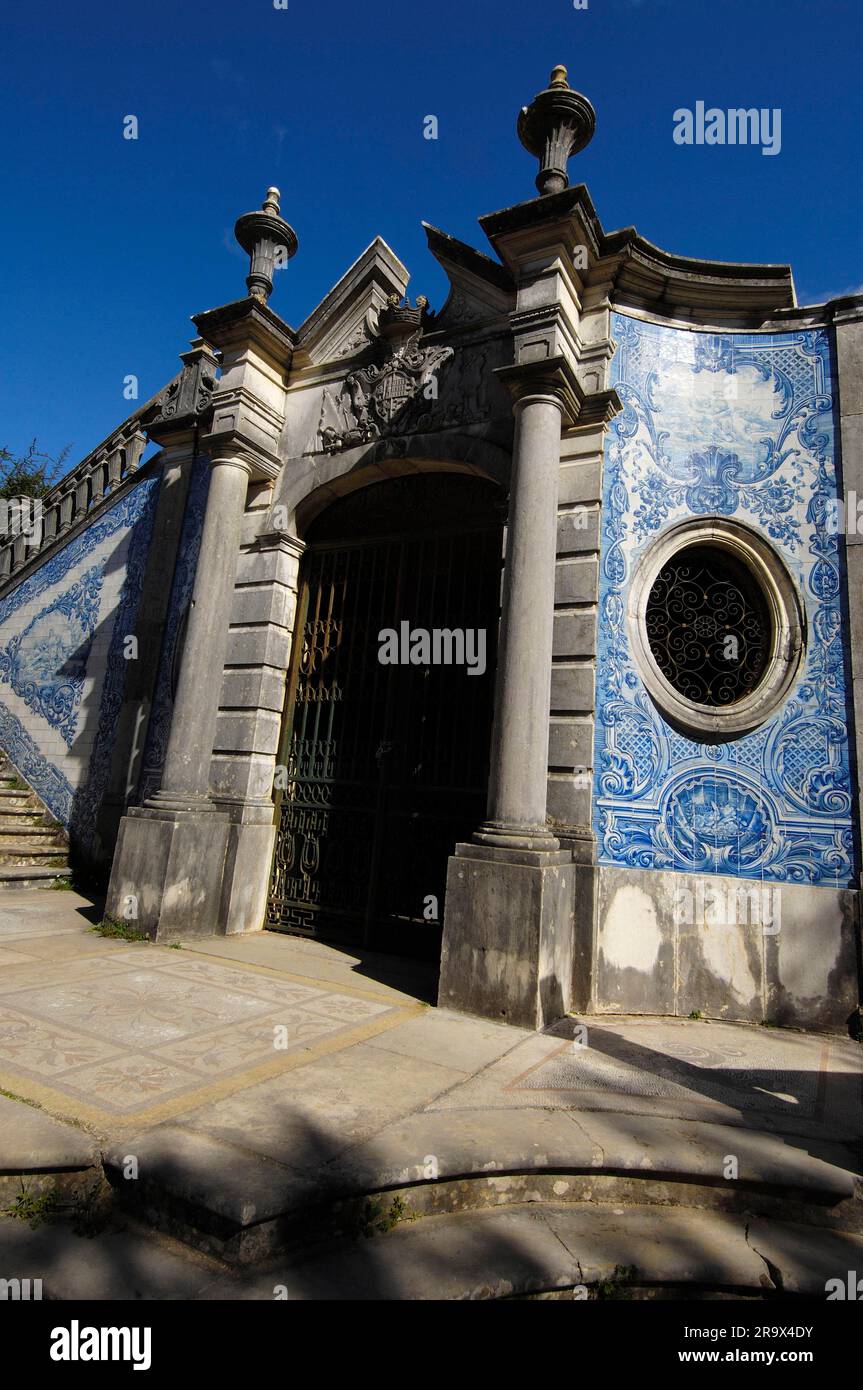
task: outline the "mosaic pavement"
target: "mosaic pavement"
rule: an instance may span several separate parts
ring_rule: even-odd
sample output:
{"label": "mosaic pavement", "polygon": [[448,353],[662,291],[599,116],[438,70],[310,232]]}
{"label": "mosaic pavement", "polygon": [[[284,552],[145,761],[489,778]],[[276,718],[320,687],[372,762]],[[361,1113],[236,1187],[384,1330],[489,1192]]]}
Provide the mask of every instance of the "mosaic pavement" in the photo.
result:
{"label": "mosaic pavement", "polygon": [[[155,1109],[164,1115],[272,1075],[305,1061],[388,1029],[416,1011],[366,991],[291,977],[282,972],[200,958],[193,951],[101,940],[80,927],[49,926],[25,914],[5,914],[0,924],[0,1087],[89,1122],[136,1120]],[[51,943],[68,948],[65,960],[44,955]],[[41,958],[31,954],[38,944]]]}

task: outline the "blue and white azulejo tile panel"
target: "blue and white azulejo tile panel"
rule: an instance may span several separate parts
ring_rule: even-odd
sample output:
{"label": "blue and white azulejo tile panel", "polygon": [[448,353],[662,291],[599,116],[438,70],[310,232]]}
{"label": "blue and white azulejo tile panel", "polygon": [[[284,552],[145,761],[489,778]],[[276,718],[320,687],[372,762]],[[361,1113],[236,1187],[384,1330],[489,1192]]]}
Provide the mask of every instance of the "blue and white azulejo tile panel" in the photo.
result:
{"label": "blue and white azulejo tile panel", "polygon": [[[600,863],[836,886],[854,885],[857,872],[849,758],[844,565],[829,506],[836,494],[835,378],[829,332],[821,329],[751,334],[694,332],[614,314],[612,331],[617,344],[611,375],[624,407],[608,430],[604,466],[594,803],[594,820]],[[625,618],[628,587],[644,548],[669,527],[691,517],[733,518],[769,538],[796,582],[808,621],[805,657],[786,702],[758,730],[730,742],[706,745],[685,737],[666,724],[641,682],[628,641]]]}
{"label": "blue and white azulejo tile panel", "polygon": [[158,474],[143,478],[75,538],[54,553],[0,603],[0,746],[56,817],[67,827],[75,823],[80,842],[91,837],[107,774],[127,667],[123,649],[124,638],[134,629],[158,492]]}

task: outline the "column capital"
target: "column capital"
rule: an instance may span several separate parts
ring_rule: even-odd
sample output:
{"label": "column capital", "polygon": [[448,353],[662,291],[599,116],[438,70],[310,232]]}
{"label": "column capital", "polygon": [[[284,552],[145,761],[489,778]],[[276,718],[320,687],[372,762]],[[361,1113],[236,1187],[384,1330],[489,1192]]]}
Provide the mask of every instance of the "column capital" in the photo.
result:
{"label": "column capital", "polygon": [[565,356],[559,355],[526,362],[522,361],[495,370],[495,374],[511,393],[516,407],[527,403],[532,398],[544,398],[558,406],[561,411],[564,425],[572,425],[578,420],[585,398],[584,392],[577,379],[574,368]]}
{"label": "column capital", "polygon": [[586,394],[579,382],[571,364],[562,354],[552,357],[526,363],[518,363],[496,369],[495,374],[509,390],[516,406],[523,405],[533,398],[543,398],[554,401],[561,409],[563,428],[607,425],[622,408],[622,402],[615,387]]}
{"label": "column capital", "polygon": [[247,477],[251,477],[257,465],[257,459],[253,456],[245,456],[241,450],[229,446],[215,447],[207,447],[206,438],[202,443],[202,450],[208,457],[211,468],[226,466],[234,467],[244,472]]}

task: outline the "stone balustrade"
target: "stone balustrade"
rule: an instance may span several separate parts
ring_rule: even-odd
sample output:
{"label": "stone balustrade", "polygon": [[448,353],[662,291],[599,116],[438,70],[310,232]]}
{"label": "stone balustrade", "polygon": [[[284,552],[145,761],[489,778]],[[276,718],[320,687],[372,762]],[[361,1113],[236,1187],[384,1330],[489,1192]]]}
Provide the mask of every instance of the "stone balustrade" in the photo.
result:
{"label": "stone balustrade", "polygon": [[175,395],[183,372],[146,402],[50,489],[43,497],[32,500],[40,505],[25,516],[10,506],[8,515],[12,523],[0,540],[0,592],[42,553],[71,532],[107,502],[127,479],[138,470],[148,441],[147,426],[158,416],[164,402]]}

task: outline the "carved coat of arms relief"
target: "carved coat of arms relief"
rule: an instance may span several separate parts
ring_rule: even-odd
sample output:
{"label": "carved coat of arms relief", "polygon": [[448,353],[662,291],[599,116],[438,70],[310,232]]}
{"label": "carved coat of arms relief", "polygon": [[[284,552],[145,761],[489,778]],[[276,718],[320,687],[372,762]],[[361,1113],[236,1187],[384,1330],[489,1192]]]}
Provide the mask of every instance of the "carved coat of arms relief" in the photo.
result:
{"label": "carved coat of arms relief", "polygon": [[421,321],[428,302],[420,296],[415,307],[401,304],[394,294],[387,309],[381,311],[378,336],[373,346],[374,358],[351,372],[340,387],[324,389],[318,431],[319,446],[324,452],[331,453],[404,430],[417,412],[410,410],[414,403],[425,408],[418,411],[420,416],[431,411],[438,398],[438,377],[441,370],[454,356],[452,347],[424,344]]}

